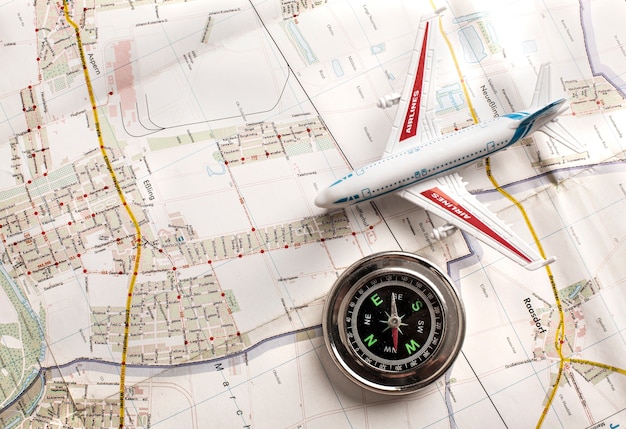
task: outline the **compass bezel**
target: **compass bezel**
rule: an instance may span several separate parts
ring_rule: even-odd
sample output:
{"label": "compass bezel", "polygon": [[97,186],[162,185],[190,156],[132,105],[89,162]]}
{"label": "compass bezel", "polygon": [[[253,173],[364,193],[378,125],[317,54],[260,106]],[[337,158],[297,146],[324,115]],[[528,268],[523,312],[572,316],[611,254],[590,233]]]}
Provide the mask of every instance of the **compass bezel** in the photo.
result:
{"label": "compass bezel", "polygon": [[[397,251],[372,254],[356,262],[346,269],[336,281],[328,296],[324,307],[323,330],[326,346],[335,365],[355,383],[371,391],[388,394],[407,394],[423,388],[435,381],[447,371],[460,352],[465,333],[465,314],[462,303],[449,277],[431,262],[415,254]],[[407,275],[417,280],[427,289],[433,292],[441,307],[443,328],[439,344],[431,351],[430,355],[413,367],[397,371],[379,368],[367,363],[354,349],[349,340],[346,318],[348,305],[360,288],[374,278],[382,276],[395,273]]]}

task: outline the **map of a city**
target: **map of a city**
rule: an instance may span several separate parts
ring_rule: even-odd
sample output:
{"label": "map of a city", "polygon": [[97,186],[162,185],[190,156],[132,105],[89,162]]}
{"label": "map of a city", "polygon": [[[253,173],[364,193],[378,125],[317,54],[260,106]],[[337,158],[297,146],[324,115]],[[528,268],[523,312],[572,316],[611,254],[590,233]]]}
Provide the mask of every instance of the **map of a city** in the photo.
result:
{"label": "map of a city", "polygon": [[[626,152],[626,3],[616,0],[505,1],[349,0],[61,0],[29,2],[0,0],[0,428],[472,428],[477,427],[626,428]],[[381,157],[396,111],[376,108],[379,97],[402,90],[420,18],[445,5],[446,11],[434,23],[438,26],[437,91],[433,101],[438,135],[525,108],[531,99],[539,65],[551,61],[553,96],[568,98],[570,108],[559,120],[587,149],[577,154],[539,133],[463,171],[469,190],[529,243],[558,261],[532,273],[460,231],[438,242],[429,233],[443,221],[395,195],[329,212],[312,204],[318,191],[346,173]],[[327,352],[320,327],[325,296],[339,275],[360,257],[387,250],[412,251],[438,264],[453,280],[466,308],[467,332],[460,356],[442,379],[415,394],[384,397],[361,389],[338,371]]]}

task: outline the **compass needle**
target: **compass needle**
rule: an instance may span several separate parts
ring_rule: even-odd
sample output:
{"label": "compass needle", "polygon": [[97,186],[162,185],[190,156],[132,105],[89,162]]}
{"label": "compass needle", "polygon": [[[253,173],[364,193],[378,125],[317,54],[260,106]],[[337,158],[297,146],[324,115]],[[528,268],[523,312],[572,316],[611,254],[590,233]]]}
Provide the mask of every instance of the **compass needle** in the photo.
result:
{"label": "compass needle", "polygon": [[460,350],[465,329],[464,314],[461,303],[448,277],[431,263],[418,256],[403,252],[384,252],[366,257],[351,266],[338,278],[325,303],[323,327],[326,344],[334,362],[346,375],[359,385],[375,392],[397,394],[407,393],[423,387],[437,379],[450,367]]}
{"label": "compass needle", "polygon": [[398,317],[396,299],[396,293],[392,292],[391,295],[391,314],[388,323],[391,328],[393,347],[394,352],[397,353],[398,347],[398,327],[401,321]]}

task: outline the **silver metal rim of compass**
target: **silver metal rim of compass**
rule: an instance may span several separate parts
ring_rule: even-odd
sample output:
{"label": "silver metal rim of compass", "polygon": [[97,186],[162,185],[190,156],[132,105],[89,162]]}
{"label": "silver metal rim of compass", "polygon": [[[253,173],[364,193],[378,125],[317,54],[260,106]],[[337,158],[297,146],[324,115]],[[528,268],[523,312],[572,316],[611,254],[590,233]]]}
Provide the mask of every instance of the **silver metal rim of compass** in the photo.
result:
{"label": "silver metal rim of compass", "polygon": [[[336,281],[328,295],[324,306],[322,327],[325,344],[334,363],[347,378],[367,390],[388,395],[400,395],[412,393],[426,387],[440,378],[452,365],[460,352],[465,335],[465,311],[451,279],[433,263],[422,257],[411,253],[399,251],[389,251],[372,254],[357,261],[347,268]],[[348,343],[345,333],[343,317],[339,317],[345,310],[345,304],[362,283],[362,279],[371,277],[372,273],[378,274],[393,271],[409,272],[428,285],[437,295],[443,310],[444,332],[438,347],[426,360],[410,370],[399,373],[378,370],[364,363]]]}

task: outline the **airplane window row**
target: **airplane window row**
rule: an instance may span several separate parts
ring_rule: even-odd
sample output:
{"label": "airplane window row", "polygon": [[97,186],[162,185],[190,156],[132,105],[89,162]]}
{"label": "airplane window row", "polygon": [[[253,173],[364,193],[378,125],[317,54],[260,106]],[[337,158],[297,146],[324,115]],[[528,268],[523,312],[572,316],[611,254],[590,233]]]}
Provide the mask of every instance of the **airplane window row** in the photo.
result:
{"label": "airplane window row", "polygon": [[[475,159],[474,158],[478,155],[482,154],[490,151],[486,146],[485,148],[467,155],[461,157],[453,161],[448,162],[428,170],[427,174],[430,174],[445,167],[455,165],[462,161]],[[386,190],[397,186],[414,180],[416,176],[412,176],[407,178],[374,190],[374,193]],[[508,143],[508,140],[506,140],[496,143],[494,141],[494,148],[499,147]],[[401,154],[396,155],[382,159],[379,162],[400,156]]]}
{"label": "airplane window row", "polygon": [[[478,151],[462,157],[457,159],[453,162],[450,162],[446,163],[434,168],[433,170],[436,170],[444,167],[450,165],[455,164],[463,160],[467,159],[471,159],[476,156],[485,152],[489,151],[487,147],[485,147],[485,148]],[[505,140],[498,143],[494,143],[494,148],[500,146],[508,144],[508,140]]]}

